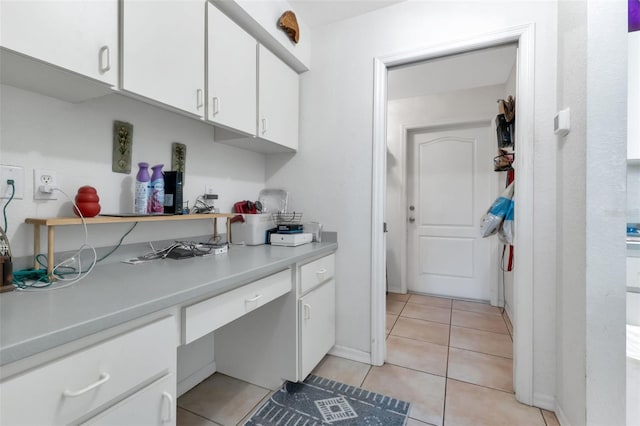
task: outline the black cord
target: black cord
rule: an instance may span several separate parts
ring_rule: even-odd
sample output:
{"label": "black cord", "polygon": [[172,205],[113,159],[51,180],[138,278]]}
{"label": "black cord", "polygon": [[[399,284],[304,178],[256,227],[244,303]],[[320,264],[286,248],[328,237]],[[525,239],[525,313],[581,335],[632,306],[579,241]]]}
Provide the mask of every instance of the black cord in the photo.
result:
{"label": "black cord", "polygon": [[113,249],[103,256],[96,260],[96,263],[100,262],[108,257],[116,251],[122,244],[122,243],[127,236],[131,233],[136,226],[137,226],[138,222],[134,222],[134,223],[128,231],[122,236],[117,244]]}
{"label": "black cord", "polygon": [[7,222],[6,210],[8,205],[10,204],[14,197],[15,193],[15,185],[13,181],[8,179],[7,183],[11,186],[12,190],[11,195],[7,202],[5,204],[3,209],[4,223],[4,230],[6,233],[8,229]]}

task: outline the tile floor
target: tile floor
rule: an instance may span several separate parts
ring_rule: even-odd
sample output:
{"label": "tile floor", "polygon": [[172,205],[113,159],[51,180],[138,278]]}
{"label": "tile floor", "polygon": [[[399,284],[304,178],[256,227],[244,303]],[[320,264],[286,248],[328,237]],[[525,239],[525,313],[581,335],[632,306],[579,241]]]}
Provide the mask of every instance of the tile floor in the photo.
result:
{"label": "tile floor", "polygon": [[[502,316],[498,309],[485,304],[418,295],[389,294],[387,298],[387,363],[379,367],[331,356],[325,357],[315,370],[314,374],[412,402],[408,426],[429,425],[508,425],[545,426],[559,425],[554,413],[520,404],[515,399],[512,387],[512,328],[507,316]],[[178,399],[178,426],[242,425],[258,407],[270,396],[271,391],[219,374],[215,374]]]}

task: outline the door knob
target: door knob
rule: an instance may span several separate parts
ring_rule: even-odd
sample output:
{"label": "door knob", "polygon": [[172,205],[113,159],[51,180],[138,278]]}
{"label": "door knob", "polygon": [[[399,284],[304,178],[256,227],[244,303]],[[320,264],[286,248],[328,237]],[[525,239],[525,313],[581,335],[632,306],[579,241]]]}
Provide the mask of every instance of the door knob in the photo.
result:
{"label": "door knob", "polygon": [[410,223],[414,223],[415,221],[415,217],[409,217],[409,221]]}

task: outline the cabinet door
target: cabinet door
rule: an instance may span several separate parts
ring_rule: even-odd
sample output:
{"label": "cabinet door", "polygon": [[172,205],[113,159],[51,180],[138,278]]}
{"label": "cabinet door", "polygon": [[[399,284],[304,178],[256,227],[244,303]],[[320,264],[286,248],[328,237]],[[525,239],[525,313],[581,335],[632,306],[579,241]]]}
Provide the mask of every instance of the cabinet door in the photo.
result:
{"label": "cabinet door", "polygon": [[150,425],[167,426],[176,424],[176,405],[175,401],[176,389],[176,380],[174,374],[168,374],[127,398],[116,405],[83,424],[96,426],[103,425],[135,425],[139,426]]}
{"label": "cabinet door", "polygon": [[0,42],[2,46],[23,54],[112,85],[117,84],[118,64],[118,0],[88,1],[41,1],[3,0],[1,5],[0,24]]}
{"label": "cabinet door", "polygon": [[297,150],[298,146],[298,102],[299,81],[297,73],[290,68],[272,53],[262,46],[259,46],[259,81],[258,88],[259,92],[258,101],[259,120],[258,125],[258,136],[269,141]]}
{"label": "cabinet door", "polygon": [[332,279],[301,298],[299,302],[300,322],[300,381],[304,379],[322,359],[335,343],[335,281]]}
{"label": "cabinet door", "polygon": [[213,5],[210,2],[207,6],[208,14],[208,20],[207,24],[208,32],[207,40],[208,62],[208,120],[255,136],[256,130],[257,98],[257,82],[256,78],[257,68],[256,48],[257,44],[254,38],[247,33]]}
{"label": "cabinet door", "polygon": [[204,118],[204,48],[205,4],[204,0],[189,0],[147,1],[125,0],[122,5],[122,89],[199,116]]}

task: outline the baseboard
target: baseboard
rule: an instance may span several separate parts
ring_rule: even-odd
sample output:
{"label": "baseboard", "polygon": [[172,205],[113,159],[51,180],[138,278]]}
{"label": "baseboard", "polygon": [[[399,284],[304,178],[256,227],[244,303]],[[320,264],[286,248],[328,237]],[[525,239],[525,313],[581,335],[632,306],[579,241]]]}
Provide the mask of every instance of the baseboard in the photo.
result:
{"label": "baseboard", "polygon": [[339,357],[351,360],[368,364],[371,364],[371,353],[339,345],[335,345],[329,352],[329,354]]}
{"label": "baseboard", "polygon": [[402,288],[399,286],[389,286],[387,290],[390,293],[406,294],[406,292],[403,293]]}
{"label": "baseboard", "polygon": [[511,322],[512,325],[513,323],[512,317],[513,318],[511,306],[510,305],[505,303],[505,307],[504,305],[505,311]]}
{"label": "baseboard", "polygon": [[177,388],[176,392],[178,397],[182,395],[206,379],[217,371],[215,362],[211,362],[198,370],[186,378],[181,381],[177,383]]}
{"label": "baseboard", "polygon": [[538,393],[534,393],[533,398],[533,406],[544,409],[550,411],[555,411],[555,397],[545,394]]}
{"label": "baseboard", "polygon": [[561,406],[556,405],[555,412],[557,419],[561,426],[571,426],[571,424],[562,410]]}

